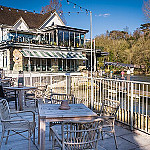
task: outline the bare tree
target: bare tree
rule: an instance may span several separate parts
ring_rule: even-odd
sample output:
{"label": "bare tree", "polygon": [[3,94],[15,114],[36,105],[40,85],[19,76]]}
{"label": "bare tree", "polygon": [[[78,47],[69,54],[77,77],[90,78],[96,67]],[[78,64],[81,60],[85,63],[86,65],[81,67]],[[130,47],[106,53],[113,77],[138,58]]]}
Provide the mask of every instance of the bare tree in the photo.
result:
{"label": "bare tree", "polygon": [[150,21],[150,0],[144,0],[143,10],[145,17],[147,21]]}
{"label": "bare tree", "polygon": [[56,11],[59,15],[63,22],[66,24],[66,21],[63,14],[62,5],[60,1],[58,0],[50,0],[49,5],[47,5],[43,7],[42,8],[41,13],[45,13],[52,12]]}

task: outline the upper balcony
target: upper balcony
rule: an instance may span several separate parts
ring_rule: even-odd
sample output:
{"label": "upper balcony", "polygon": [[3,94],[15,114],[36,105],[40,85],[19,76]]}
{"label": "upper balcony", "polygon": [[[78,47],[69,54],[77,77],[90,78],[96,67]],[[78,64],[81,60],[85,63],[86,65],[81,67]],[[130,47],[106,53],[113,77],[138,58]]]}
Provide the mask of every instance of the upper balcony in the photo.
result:
{"label": "upper balcony", "polygon": [[88,31],[89,30],[85,30],[74,28],[63,26],[53,25],[55,26],[48,27],[36,32],[31,32],[20,30],[9,30],[9,31],[5,37],[2,37],[2,43],[5,42],[9,42],[15,44],[13,43],[20,44],[31,44],[47,46],[57,46],[61,47],[78,48],[85,48],[85,35]]}

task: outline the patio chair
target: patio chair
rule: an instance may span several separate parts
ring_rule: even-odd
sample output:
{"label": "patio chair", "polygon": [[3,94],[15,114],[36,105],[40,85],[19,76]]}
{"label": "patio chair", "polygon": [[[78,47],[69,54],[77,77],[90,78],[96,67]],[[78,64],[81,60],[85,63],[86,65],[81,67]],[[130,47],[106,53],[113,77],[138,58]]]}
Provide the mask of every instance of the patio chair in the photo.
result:
{"label": "patio chair", "polygon": [[101,131],[102,139],[103,141],[103,132],[105,132],[112,133],[114,137],[116,148],[117,150],[118,148],[115,132],[115,125],[114,127],[116,115],[120,105],[120,102],[116,100],[106,99],[104,100],[103,100],[100,112],[100,114],[99,114],[102,119],[104,119],[103,127]]}
{"label": "patio chair", "polygon": [[56,141],[62,150],[75,150],[92,149],[97,150],[98,148],[98,141],[100,138],[100,133],[102,126],[103,121],[101,118],[97,118],[89,121],[86,120],[82,121],[68,121],[62,122],[62,125],[60,126],[56,125],[56,126],[51,127],[52,133],[52,149],[56,149],[55,148]]}
{"label": "patio chair", "polygon": [[15,108],[17,111],[17,93],[14,91],[10,90],[6,90],[6,88],[4,91],[3,86],[0,86],[0,98],[2,98],[6,99],[8,103],[14,101],[15,101]]}
{"label": "patio chair", "polygon": [[44,100],[46,88],[46,86],[37,86],[37,89],[31,91],[25,92],[25,106],[29,106],[34,105],[36,109],[37,105],[38,107],[39,100],[41,102],[42,101],[43,103]]}
{"label": "patio chair", "polygon": [[[10,111],[8,103],[5,99],[1,99],[0,102],[0,112],[2,128],[2,132],[0,144],[0,149],[1,147],[1,145],[4,137],[5,139],[6,136],[6,141],[5,144],[7,144],[8,138],[8,137],[13,135],[18,134],[29,140],[29,146],[28,144],[29,148],[28,149],[30,150],[30,147],[31,137],[33,133],[33,141],[35,144],[35,125],[36,127],[35,118],[35,113],[31,111],[22,111],[18,112],[10,113]],[[32,119],[33,120],[29,121],[25,119],[24,120],[22,116],[18,117],[20,116],[19,115],[19,113],[28,113],[26,112],[31,112],[32,114]],[[28,131],[28,137],[27,137],[20,133],[26,132]],[[14,114],[16,114],[18,116],[17,118],[16,120]],[[7,135],[5,136],[4,135],[5,131],[7,131]],[[13,132],[14,132],[13,134],[9,134],[11,130]],[[18,120],[18,118],[19,117],[20,118]]]}
{"label": "patio chair", "polygon": [[50,102],[48,103],[55,104],[61,104],[62,100],[68,100],[69,105],[70,104],[74,104],[75,103],[75,99],[74,95],[70,94],[60,93],[52,93],[50,97]]}
{"label": "patio chair", "polygon": [[[64,100],[68,100],[69,105],[70,104],[73,104],[75,99],[74,95],[70,94],[60,93],[52,93],[49,100],[48,98],[46,102],[45,100],[45,103],[58,104],[62,104],[60,103]],[[50,122],[49,127],[49,141],[51,138],[51,128],[52,126],[57,124],[61,124],[61,122]]]}

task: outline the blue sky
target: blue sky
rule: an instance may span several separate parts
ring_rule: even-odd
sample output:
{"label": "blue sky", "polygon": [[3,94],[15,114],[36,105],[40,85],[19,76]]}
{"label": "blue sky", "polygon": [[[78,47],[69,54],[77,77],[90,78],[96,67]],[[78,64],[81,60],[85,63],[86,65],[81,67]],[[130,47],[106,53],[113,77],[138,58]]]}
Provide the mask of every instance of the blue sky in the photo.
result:
{"label": "blue sky", "polygon": [[[136,28],[140,27],[141,24],[146,23],[144,17],[142,10],[143,2],[143,0],[71,0],[72,2],[77,4],[92,11],[92,21],[93,29],[92,27],[93,33],[93,37],[94,37],[101,34],[106,33],[107,29],[108,31],[117,30],[124,30],[124,28],[128,27],[130,32],[132,33]],[[85,14],[87,13],[84,10],[83,12],[78,14],[76,13],[71,13],[69,17],[68,12],[76,12],[80,11],[80,8],[74,8],[74,5],[70,3],[69,6],[66,1],[67,0],[61,0],[63,11],[65,12],[64,15],[68,26],[81,28],[86,29],[90,29],[90,16]],[[32,11],[40,12],[41,8],[46,5],[49,4],[49,0],[0,0],[0,5],[21,9]],[[89,38],[89,34],[87,34],[87,38]]]}

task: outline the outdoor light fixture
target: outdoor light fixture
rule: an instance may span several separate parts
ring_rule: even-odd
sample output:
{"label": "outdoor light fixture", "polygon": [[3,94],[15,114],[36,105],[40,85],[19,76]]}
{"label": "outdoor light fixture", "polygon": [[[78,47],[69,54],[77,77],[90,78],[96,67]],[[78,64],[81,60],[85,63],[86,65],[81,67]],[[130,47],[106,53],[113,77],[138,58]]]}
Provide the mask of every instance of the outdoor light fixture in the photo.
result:
{"label": "outdoor light fixture", "polygon": [[70,12],[68,12],[69,17],[70,16]]}
{"label": "outdoor light fixture", "polygon": [[68,5],[69,4],[69,0],[67,0]]}
{"label": "outdoor light fixture", "polygon": [[82,11],[82,7],[80,7],[81,12]]}
{"label": "outdoor light fixture", "polygon": [[76,6],[76,4],[74,4],[74,9]]}
{"label": "outdoor light fixture", "polygon": [[61,11],[60,14],[61,15],[62,15]]}

